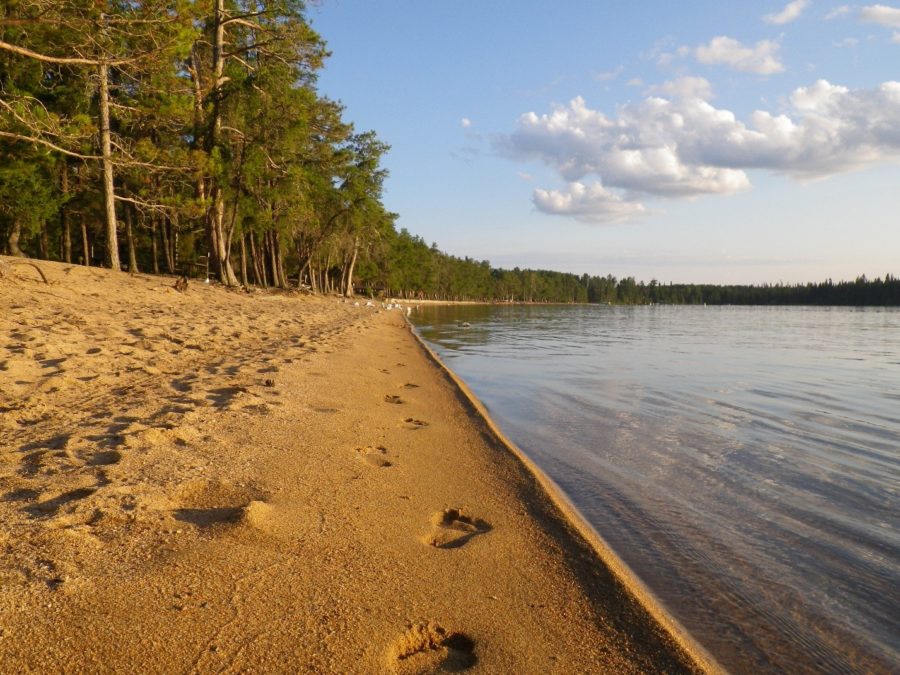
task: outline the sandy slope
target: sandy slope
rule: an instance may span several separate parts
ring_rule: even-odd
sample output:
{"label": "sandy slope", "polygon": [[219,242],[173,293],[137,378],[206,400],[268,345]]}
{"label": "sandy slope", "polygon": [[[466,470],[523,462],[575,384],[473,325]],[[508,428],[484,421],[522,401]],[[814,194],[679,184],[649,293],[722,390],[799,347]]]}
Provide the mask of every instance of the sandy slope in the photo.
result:
{"label": "sandy slope", "polygon": [[173,279],[41,263],[52,284],[44,285],[28,267],[9,268],[0,282],[0,672],[454,672],[539,673],[685,671],[693,668],[581,541],[517,460],[502,446],[411,336],[401,316],[339,301],[232,291],[193,282],[184,294],[172,290]]}

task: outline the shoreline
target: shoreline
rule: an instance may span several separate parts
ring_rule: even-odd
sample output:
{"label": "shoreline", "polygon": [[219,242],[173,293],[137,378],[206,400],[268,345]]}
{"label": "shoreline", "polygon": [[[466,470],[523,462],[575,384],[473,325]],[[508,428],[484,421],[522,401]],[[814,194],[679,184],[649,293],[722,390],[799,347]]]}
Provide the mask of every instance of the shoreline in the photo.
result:
{"label": "shoreline", "polygon": [[507,445],[464,387],[436,362],[400,314],[318,298],[236,293],[213,285],[191,284],[184,294],[170,287],[175,279],[42,262],[49,286],[24,266],[0,280],[0,330],[11,337],[0,353],[0,536],[0,669],[51,672],[148,669],[157,672],[422,672],[441,668],[477,672],[699,672],[710,664],[655,620],[609,563],[601,564],[596,545],[530,464]]}
{"label": "shoreline", "polygon": [[440,357],[416,331],[414,324],[407,318],[409,328],[419,344],[433,362],[459,390],[474,415],[480,417],[498,442],[504,446],[535,479],[548,498],[584,541],[595,551],[600,563],[610,568],[616,576],[656,622],[660,624],[706,673],[721,674],[726,672],[711,654],[681,625],[652,591],[629,567],[579,511],[565,492],[525,453],[507,436],[491,417],[485,406],[469,387]]}

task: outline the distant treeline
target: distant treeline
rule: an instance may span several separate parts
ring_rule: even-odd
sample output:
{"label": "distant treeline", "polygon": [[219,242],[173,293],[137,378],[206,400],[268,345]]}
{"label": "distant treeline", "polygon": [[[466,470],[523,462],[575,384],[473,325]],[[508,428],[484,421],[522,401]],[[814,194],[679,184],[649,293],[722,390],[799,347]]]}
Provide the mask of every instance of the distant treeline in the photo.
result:
{"label": "distant treeline", "polygon": [[362,292],[419,299],[468,300],[501,302],[592,303],[615,304],[686,304],[899,306],[900,302],[900,280],[890,275],[872,280],[862,276],[853,281],[811,283],[794,285],[778,284],[751,285],[661,284],[656,281],[638,282],[632,277],[617,279],[612,276],[589,276],[545,270],[492,268],[489,262],[451,256],[440,251],[435,244],[428,246],[423,239],[402,230],[385,241],[378,255],[361,268],[358,280]]}

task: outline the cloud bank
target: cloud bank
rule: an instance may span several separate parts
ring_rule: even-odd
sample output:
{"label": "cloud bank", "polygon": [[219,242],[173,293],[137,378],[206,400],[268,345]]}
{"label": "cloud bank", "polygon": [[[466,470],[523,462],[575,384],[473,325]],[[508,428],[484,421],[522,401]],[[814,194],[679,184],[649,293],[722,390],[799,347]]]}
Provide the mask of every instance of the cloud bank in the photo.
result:
{"label": "cloud bank", "polygon": [[710,104],[708,83],[697,77],[659,86],[669,97],[650,96],[637,103],[621,106],[613,118],[591,108],[579,97],[542,115],[531,111],[521,116],[514,132],[497,140],[497,149],[512,160],[539,161],[555,168],[569,184],[564,190],[534,190],[534,206],[547,213],[569,215],[589,222],[617,222],[648,212],[642,200],[653,197],[672,198],[734,193],[751,187],[747,169],[767,170],[802,180],[822,178],[900,157],[900,82],[890,81],[870,90],[852,90],[821,80],[792,92],[785,112],[775,114],[758,109],[743,122],[732,112]]}

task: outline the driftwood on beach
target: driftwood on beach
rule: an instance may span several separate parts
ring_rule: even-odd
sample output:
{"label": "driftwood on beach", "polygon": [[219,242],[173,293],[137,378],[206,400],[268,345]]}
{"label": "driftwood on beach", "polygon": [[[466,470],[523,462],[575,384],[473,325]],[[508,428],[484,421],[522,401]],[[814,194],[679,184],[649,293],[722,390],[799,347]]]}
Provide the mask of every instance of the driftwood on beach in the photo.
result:
{"label": "driftwood on beach", "polygon": [[45,284],[49,285],[50,283],[43,271],[37,264],[27,260],[16,260],[6,261],[0,260],[0,278],[4,278],[8,272],[8,268],[17,265],[25,265],[34,268],[39,274]]}

